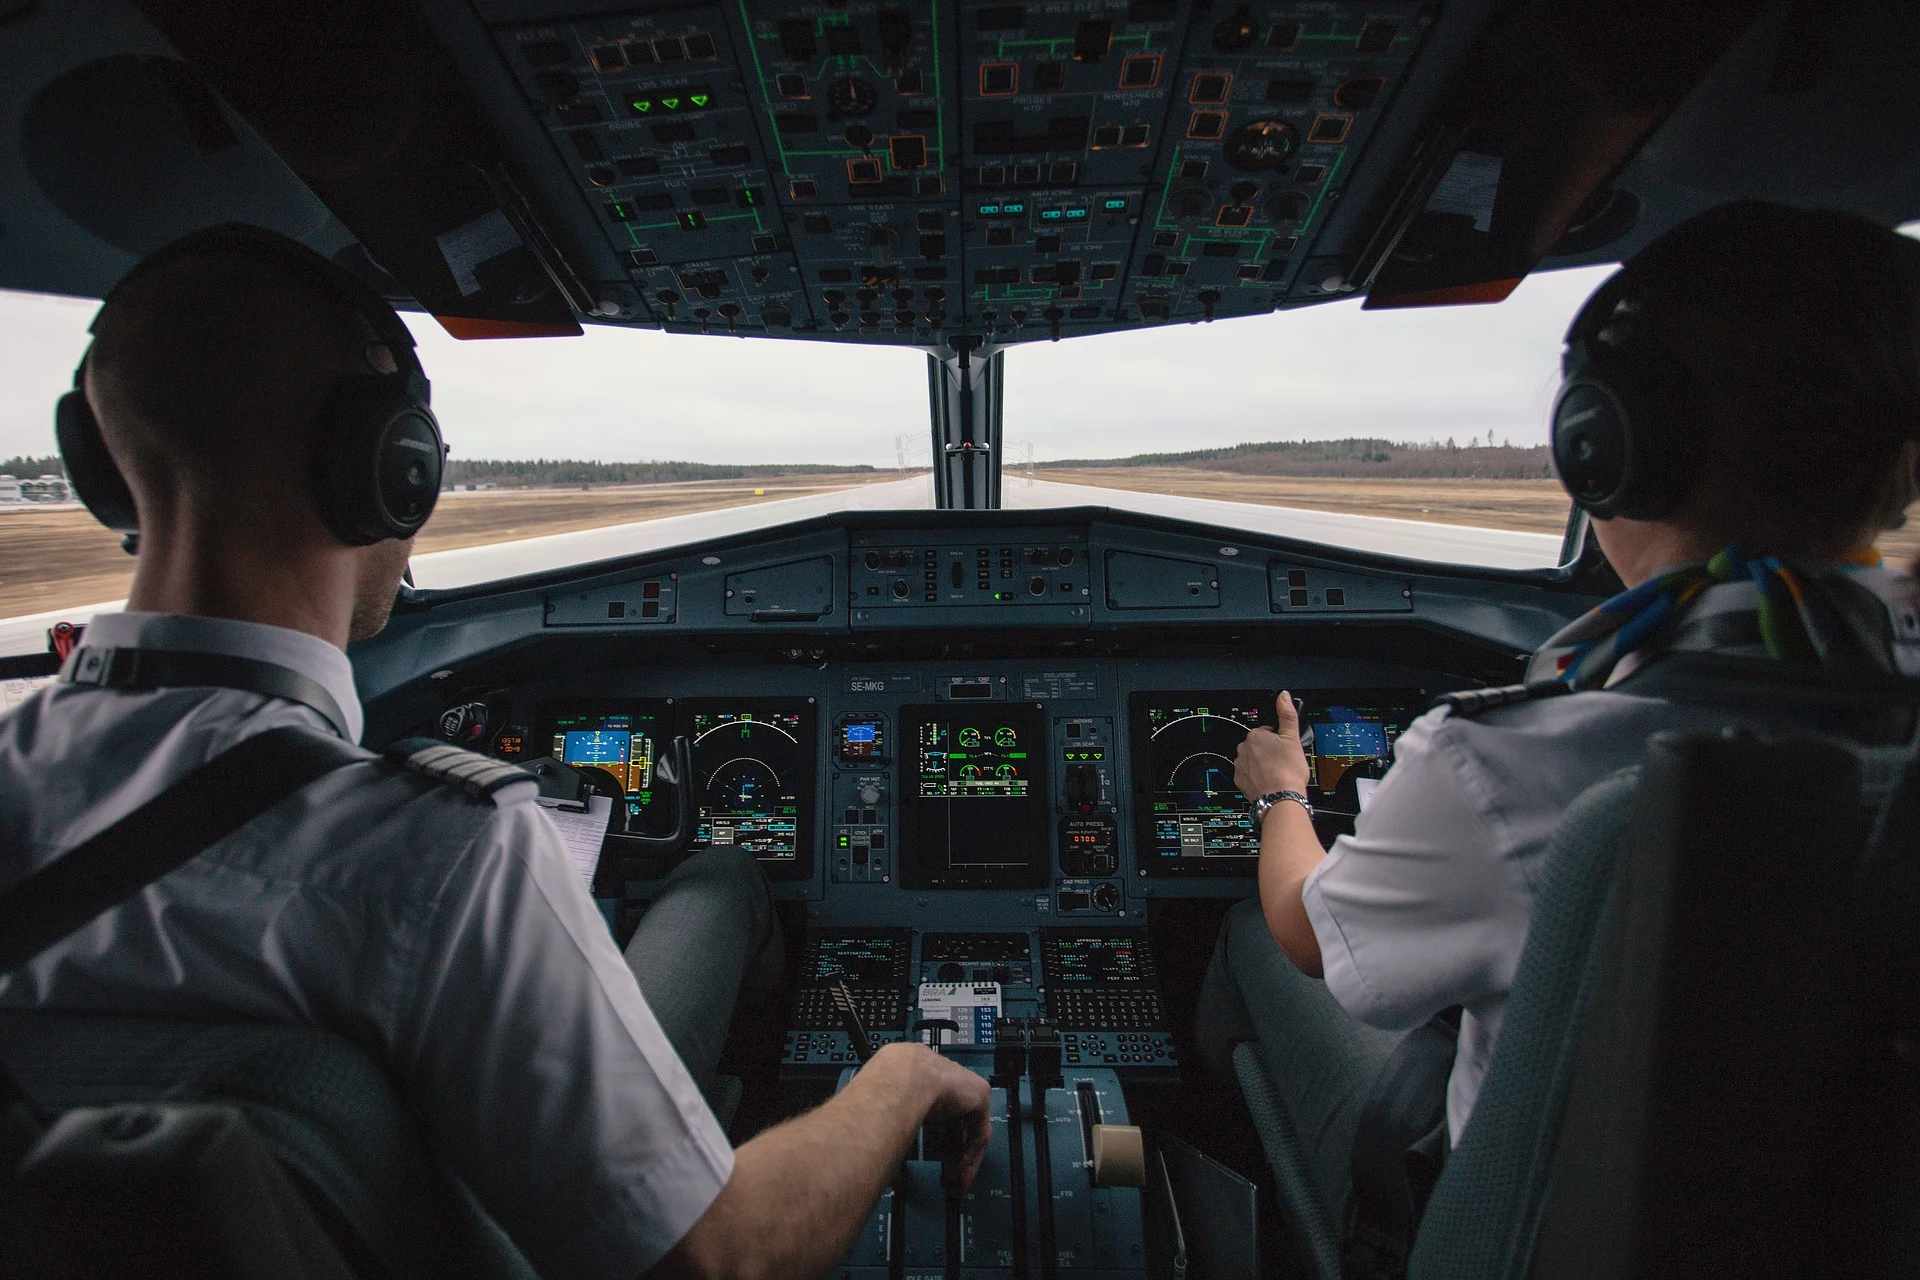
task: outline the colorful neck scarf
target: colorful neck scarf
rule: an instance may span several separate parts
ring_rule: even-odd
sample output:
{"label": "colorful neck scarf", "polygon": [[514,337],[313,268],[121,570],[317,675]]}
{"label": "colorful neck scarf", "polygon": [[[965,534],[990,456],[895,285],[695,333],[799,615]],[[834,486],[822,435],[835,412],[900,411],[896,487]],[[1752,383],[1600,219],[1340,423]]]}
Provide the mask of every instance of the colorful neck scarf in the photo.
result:
{"label": "colorful neck scarf", "polygon": [[[1881,558],[1872,550],[1846,559],[1845,563],[1765,554],[1749,555],[1736,545],[1726,548],[1707,561],[1673,569],[1609,599],[1556,634],[1538,651],[1528,666],[1527,681],[1562,679],[1575,691],[1604,687],[1620,662],[1632,654],[1681,649],[1762,652],[1773,660],[1894,673],[1892,624],[1881,598],[1846,572],[1847,566],[1878,566]],[[1754,593],[1720,593],[1725,599],[1715,602],[1708,596],[1714,587],[1750,582]]]}

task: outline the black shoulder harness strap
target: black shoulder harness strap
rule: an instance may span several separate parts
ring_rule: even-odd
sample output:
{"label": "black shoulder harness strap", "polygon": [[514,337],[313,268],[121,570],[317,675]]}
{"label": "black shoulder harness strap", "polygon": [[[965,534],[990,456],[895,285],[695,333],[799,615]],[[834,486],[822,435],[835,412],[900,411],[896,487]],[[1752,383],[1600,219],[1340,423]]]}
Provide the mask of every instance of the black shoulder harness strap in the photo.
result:
{"label": "black shoulder harness strap", "polygon": [[252,736],[189,774],[112,825],[0,893],[0,975],[11,971],[119,904],[323,776],[349,764],[377,758],[372,753],[323,732],[303,727],[281,727]]}
{"label": "black shoulder harness strap", "polygon": [[240,656],[183,651],[84,646],[76,649],[62,669],[60,679],[66,683],[129,691],[190,687],[228,688],[291,701],[311,708],[327,719],[342,738],[350,737],[346,719],[337,701],[318,681],[280,664]]}
{"label": "black shoulder harness strap", "polygon": [[1457,691],[1441,695],[1433,700],[1432,707],[1449,707],[1455,716],[1472,716],[1504,706],[1565,694],[1572,690],[1564,680],[1548,679],[1523,684]]}

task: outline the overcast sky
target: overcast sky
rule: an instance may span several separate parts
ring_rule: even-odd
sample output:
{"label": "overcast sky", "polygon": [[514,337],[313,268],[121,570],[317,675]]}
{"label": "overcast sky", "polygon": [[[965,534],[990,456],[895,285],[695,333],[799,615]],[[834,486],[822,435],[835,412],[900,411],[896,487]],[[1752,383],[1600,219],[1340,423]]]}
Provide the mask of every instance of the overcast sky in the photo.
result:
{"label": "overcast sky", "polygon": [[[1037,458],[1102,457],[1260,440],[1373,436],[1411,440],[1496,436],[1520,444],[1543,443],[1564,326],[1605,269],[1536,274],[1498,306],[1365,313],[1350,301],[1267,316],[1021,346],[1007,356],[1007,440],[1032,443]],[[429,319],[409,317],[434,387],[434,405],[457,457],[895,464],[895,437],[906,434],[923,461],[928,430],[924,356],[915,351],[800,342],[752,341],[594,328],[581,338],[462,343],[449,338]],[[83,349],[94,302],[0,291],[0,455],[52,453],[51,411]]]}

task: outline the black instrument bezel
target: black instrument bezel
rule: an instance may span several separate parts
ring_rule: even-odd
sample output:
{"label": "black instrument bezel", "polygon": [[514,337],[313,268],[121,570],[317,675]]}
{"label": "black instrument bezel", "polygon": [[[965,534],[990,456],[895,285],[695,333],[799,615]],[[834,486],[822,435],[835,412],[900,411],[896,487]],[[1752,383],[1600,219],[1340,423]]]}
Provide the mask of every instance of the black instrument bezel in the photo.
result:
{"label": "black instrument bezel", "polygon": [[[984,701],[911,704],[899,708],[899,748],[895,754],[900,764],[901,884],[906,889],[1042,889],[1051,885],[1053,868],[1048,722],[1045,706],[1036,702]],[[931,721],[988,718],[1006,719],[1016,715],[1024,721],[1035,749],[1028,754],[1033,766],[1028,797],[1016,806],[1023,811],[1017,827],[1029,842],[1029,857],[1021,865],[974,868],[931,867],[924,861],[922,829],[940,800],[922,799],[918,794],[918,728]]]}
{"label": "black instrument bezel", "polygon": [[[801,777],[796,788],[797,808],[794,858],[786,859],[760,857],[756,860],[769,880],[798,881],[813,877],[817,842],[817,806],[821,780],[819,761],[821,727],[817,700],[805,697],[749,696],[684,698],[676,700],[679,732],[694,741],[694,716],[701,713],[752,711],[800,715],[801,730],[798,740],[798,767]],[[713,847],[696,839],[690,848],[695,851]]]}

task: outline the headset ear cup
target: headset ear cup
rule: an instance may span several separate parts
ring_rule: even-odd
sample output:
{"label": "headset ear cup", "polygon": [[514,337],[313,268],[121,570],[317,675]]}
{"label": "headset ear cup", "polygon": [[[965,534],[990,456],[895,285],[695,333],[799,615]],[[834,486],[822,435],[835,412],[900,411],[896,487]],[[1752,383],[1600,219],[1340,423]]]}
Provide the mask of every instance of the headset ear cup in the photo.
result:
{"label": "headset ear cup", "polygon": [[1582,342],[1570,350],[1566,378],[1553,410],[1551,446],[1556,471],[1574,501],[1597,518],[1663,519],[1679,509],[1690,492],[1698,467],[1697,436],[1708,428],[1704,410],[1687,390],[1685,369],[1650,352],[1629,359]]}
{"label": "headset ear cup", "polygon": [[138,510],[128,485],[105,444],[96,419],[83,390],[77,388],[62,395],[56,404],[55,423],[56,441],[71,488],[88,511],[106,527],[124,534],[138,531]]}
{"label": "headset ear cup", "polygon": [[369,545],[386,539],[411,537],[425,523],[437,500],[445,454],[438,424],[430,410],[407,393],[403,384],[395,378],[362,378],[343,385],[330,400],[321,421],[329,426],[315,442],[314,472],[316,505],[331,532],[349,546]]}
{"label": "headset ear cup", "polygon": [[1620,503],[1630,478],[1632,463],[1627,413],[1611,385],[1602,380],[1582,375],[1569,378],[1562,386],[1553,408],[1551,450],[1556,474],[1574,503],[1603,520],[1621,514]]}

